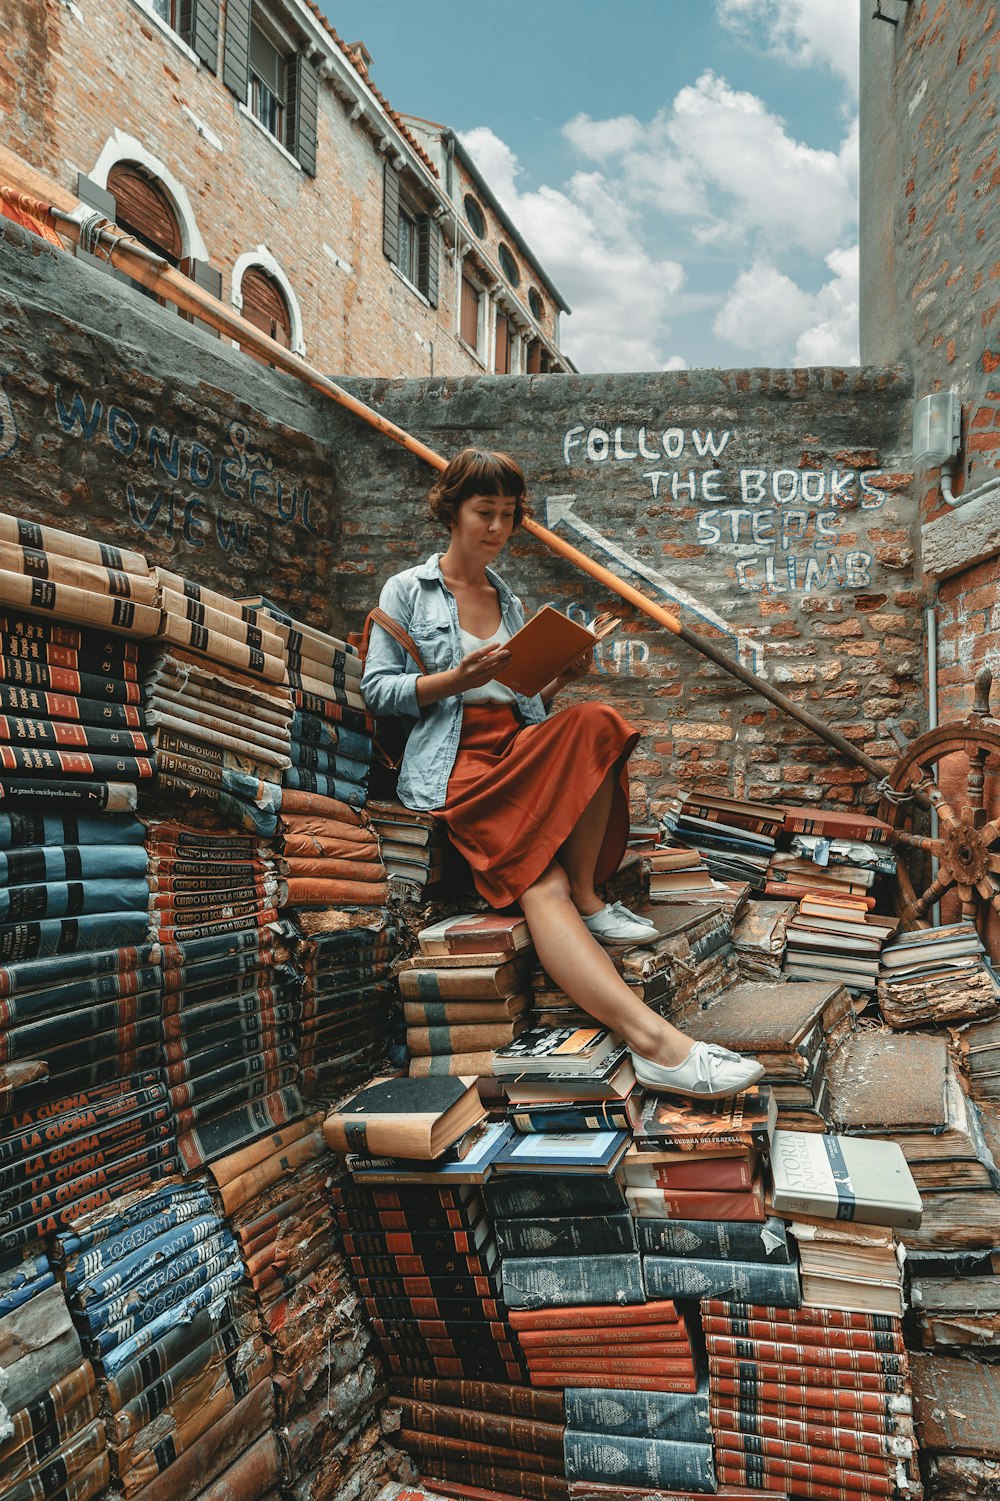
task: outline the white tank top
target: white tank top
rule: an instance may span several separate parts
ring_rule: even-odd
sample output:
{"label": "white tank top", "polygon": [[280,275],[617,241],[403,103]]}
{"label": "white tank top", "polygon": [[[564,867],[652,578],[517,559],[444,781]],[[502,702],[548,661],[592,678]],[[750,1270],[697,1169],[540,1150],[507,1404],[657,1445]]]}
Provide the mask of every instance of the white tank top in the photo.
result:
{"label": "white tank top", "polygon": [[[470,704],[487,703],[512,703],[515,698],[513,691],[500,683],[492,681],[479,687],[466,690],[463,694],[463,701]],[[482,647],[501,644],[510,639],[510,633],[502,621],[497,630],[487,638],[479,638],[460,627],[460,634],[463,657]]]}

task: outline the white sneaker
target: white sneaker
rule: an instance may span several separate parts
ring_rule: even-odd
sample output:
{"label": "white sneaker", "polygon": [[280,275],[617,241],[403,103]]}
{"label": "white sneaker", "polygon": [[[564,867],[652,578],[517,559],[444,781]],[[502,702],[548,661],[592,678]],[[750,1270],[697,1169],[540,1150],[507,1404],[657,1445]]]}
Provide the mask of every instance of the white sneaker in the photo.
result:
{"label": "white sneaker", "polygon": [[624,903],[619,900],[611,904],[614,911],[623,917],[635,922],[641,923],[656,932],[656,924],[648,917],[634,912],[627,908]]}
{"label": "white sneaker", "polygon": [[602,944],[631,944],[649,941],[653,928],[646,922],[639,919],[625,909],[619,910],[618,904],[607,904],[595,914],[582,915],[582,920],[592,935]]}
{"label": "white sneaker", "polygon": [[711,1099],[734,1095],[756,1084],[765,1074],[764,1066],[755,1059],[749,1058],[719,1045],[695,1041],[689,1055],[681,1064],[671,1067],[664,1066],[632,1052],[632,1061],[637,1082],[653,1092],[679,1094],[690,1097]]}

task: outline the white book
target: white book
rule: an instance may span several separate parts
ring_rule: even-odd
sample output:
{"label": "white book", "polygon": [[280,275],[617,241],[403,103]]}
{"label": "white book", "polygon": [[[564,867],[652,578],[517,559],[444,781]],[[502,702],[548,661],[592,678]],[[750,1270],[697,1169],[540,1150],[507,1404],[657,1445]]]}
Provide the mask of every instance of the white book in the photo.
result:
{"label": "white book", "polygon": [[780,1130],[775,1130],[770,1159],[773,1184],[773,1208],[780,1214],[797,1214],[912,1229],[921,1226],[922,1203],[903,1153],[895,1141]]}

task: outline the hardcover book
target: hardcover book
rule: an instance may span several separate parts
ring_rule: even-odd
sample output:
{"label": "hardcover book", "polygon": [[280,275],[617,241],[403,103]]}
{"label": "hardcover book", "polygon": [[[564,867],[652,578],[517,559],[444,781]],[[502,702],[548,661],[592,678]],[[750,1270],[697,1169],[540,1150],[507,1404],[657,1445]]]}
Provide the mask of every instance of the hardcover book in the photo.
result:
{"label": "hardcover book", "polygon": [[493,1162],[498,1173],[535,1173],[548,1171],[560,1173],[611,1173],[625,1150],[628,1139],[627,1131],[599,1131],[576,1133],[541,1133],[513,1136],[500,1151]]}
{"label": "hardcover book", "polygon": [[703,1379],[696,1393],[660,1393],[622,1390],[610,1391],[599,1388],[567,1388],[564,1394],[566,1427],[569,1431],[677,1441],[694,1444],[711,1444],[712,1434],[709,1418],[708,1383]]}
{"label": "hardcover book", "polygon": [[633,1129],[636,1142],[661,1143],[682,1149],[715,1144],[760,1148],[767,1147],[775,1128],[777,1113],[774,1097],[767,1085],[741,1093],[731,1098],[709,1101],[685,1100],[680,1097],[651,1094],[647,1098],[639,1121]]}
{"label": "hardcover book", "polygon": [[495,913],[475,913],[447,918],[422,930],[417,936],[421,953],[427,956],[448,955],[458,956],[503,955],[510,956],[530,948],[531,940],[525,918],[517,916],[510,917]]}
{"label": "hardcover book", "polygon": [[686,1257],[703,1259],[791,1264],[794,1255],[789,1246],[784,1221],[770,1215],[762,1224],[753,1222],[641,1218],[634,1221],[639,1250],[648,1255]]}
{"label": "hardcover book", "polygon": [[769,1264],[701,1258],[683,1258],[646,1255],[643,1259],[643,1269],[649,1296],[669,1298],[727,1298],[754,1303],[797,1308],[801,1301],[798,1269],[796,1265]]}
{"label": "hardcover book", "polygon": [[565,1436],[565,1463],[567,1478],[645,1486],[659,1490],[714,1492],[716,1488],[711,1442],[694,1443],[665,1438],[600,1434],[568,1429]]}
{"label": "hardcover book", "polygon": [[589,629],[548,605],[543,605],[539,611],[504,644],[510,656],[496,675],[496,680],[525,697],[534,696],[585,652],[593,650],[602,639],[616,629],[621,621],[606,615],[597,617],[593,629]]}
{"label": "hardcover book", "polygon": [[748,1191],[677,1190],[628,1186],[625,1191],[631,1213],[638,1218],[673,1219],[696,1221],[745,1221],[763,1223],[766,1217],[764,1205],[762,1178],[758,1178]]}
{"label": "hardcover book", "polygon": [[436,1077],[423,1079],[407,1078],[385,1079],[367,1087],[340,1106],[323,1124],[327,1144],[335,1151],[433,1160],[485,1116],[474,1081],[463,1078]]}
{"label": "hardcover book", "polygon": [[773,1182],[773,1206],[780,1213],[813,1215],[909,1229],[919,1228],[922,1216],[921,1200],[900,1147],[893,1141],[779,1130],[775,1132],[770,1159]]}
{"label": "hardcover book", "polygon": [[637,1252],[581,1257],[506,1258],[502,1265],[504,1299],[509,1309],[539,1309],[569,1305],[585,1305],[610,1303],[635,1304],[644,1302],[646,1297],[640,1260]]}
{"label": "hardcover book", "polygon": [[616,1053],[621,1047],[621,1039],[607,1028],[597,1026],[582,1028],[529,1029],[494,1055],[493,1074],[502,1078],[536,1074],[586,1074]]}

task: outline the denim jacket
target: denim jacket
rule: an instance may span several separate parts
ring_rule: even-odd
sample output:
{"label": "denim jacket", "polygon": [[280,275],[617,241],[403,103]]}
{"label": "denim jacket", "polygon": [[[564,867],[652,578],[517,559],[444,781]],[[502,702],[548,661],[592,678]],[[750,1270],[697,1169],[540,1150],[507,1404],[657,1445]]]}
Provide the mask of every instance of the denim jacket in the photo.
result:
{"label": "denim jacket", "polygon": [[[385,631],[374,625],[360,690],[373,714],[392,714],[412,723],[398,782],[398,797],[404,805],[417,810],[434,810],[444,805],[462,730],[463,698],[457,694],[421,709],[416,700],[416,684],[419,674],[409,654]],[[389,578],[381,593],[379,605],[413,637],[428,673],[449,670],[457,666],[463,657],[456,600],[444,582],[439,565],[440,554],[434,553],[426,562]],[[495,571],[487,568],[487,576],[498,592],[503,623],[512,635],[524,624],[524,612],[518,599]],[[516,696],[516,705],[526,725],[540,723],[547,717],[542,698]]]}

